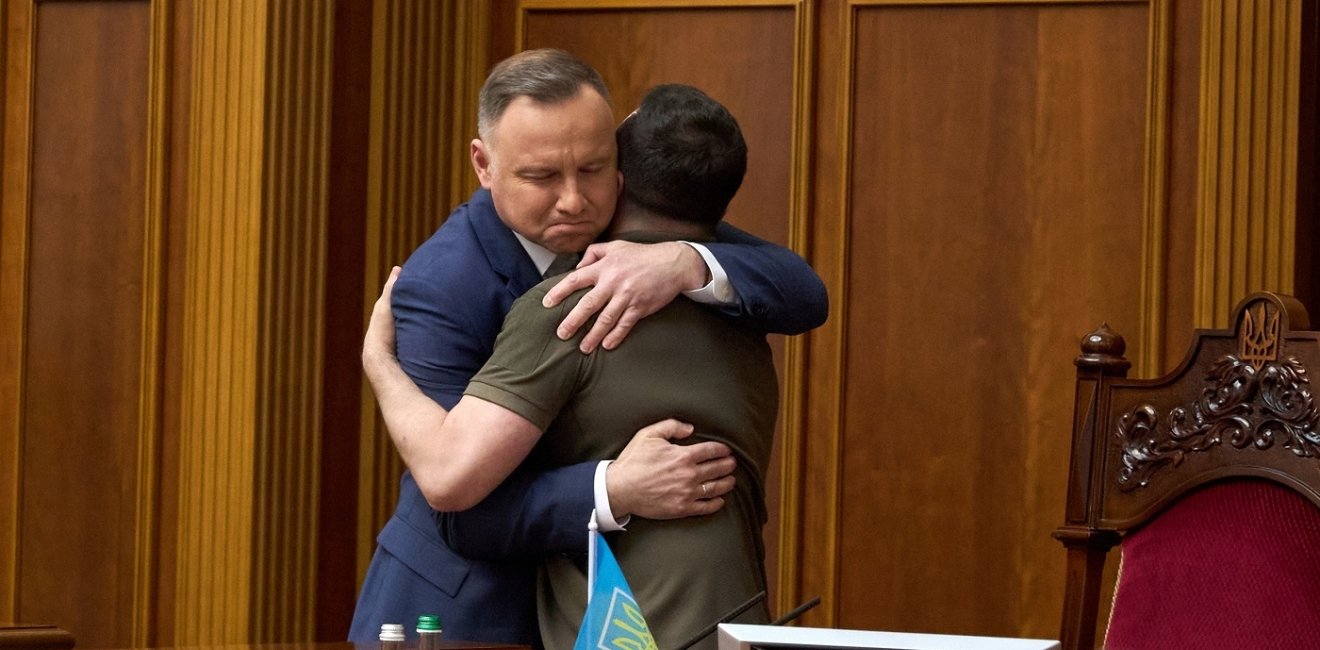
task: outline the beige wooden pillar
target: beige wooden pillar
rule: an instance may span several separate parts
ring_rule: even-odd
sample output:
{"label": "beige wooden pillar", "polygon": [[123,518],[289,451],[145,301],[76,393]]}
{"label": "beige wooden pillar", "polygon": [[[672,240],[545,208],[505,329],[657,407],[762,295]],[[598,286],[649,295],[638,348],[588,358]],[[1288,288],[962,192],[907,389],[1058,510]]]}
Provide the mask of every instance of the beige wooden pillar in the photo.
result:
{"label": "beige wooden pillar", "polygon": [[333,3],[316,0],[201,0],[193,11],[187,226],[180,447],[177,575],[173,645],[186,645],[311,640],[316,600],[315,575],[325,248],[327,155]]}
{"label": "beige wooden pillar", "polygon": [[1201,114],[1195,300],[1196,325],[1222,327],[1232,306],[1251,291],[1270,290],[1292,292],[1294,268],[1301,26],[1301,0],[1209,0],[1204,5],[1202,49]]}

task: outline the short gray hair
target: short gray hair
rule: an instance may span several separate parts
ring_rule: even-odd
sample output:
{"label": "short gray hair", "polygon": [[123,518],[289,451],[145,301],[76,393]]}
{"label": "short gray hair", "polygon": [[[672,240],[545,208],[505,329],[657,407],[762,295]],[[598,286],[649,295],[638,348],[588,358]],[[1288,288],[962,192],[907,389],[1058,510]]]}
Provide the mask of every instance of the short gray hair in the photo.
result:
{"label": "short gray hair", "polygon": [[529,50],[511,56],[495,66],[480,91],[478,113],[478,132],[481,138],[488,139],[491,129],[512,102],[520,97],[526,97],[541,103],[554,104],[573,98],[584,84],[594,88],[608,104],[610,100],[604,81],[594,68],[576,56],[563,50],[545,48]]}

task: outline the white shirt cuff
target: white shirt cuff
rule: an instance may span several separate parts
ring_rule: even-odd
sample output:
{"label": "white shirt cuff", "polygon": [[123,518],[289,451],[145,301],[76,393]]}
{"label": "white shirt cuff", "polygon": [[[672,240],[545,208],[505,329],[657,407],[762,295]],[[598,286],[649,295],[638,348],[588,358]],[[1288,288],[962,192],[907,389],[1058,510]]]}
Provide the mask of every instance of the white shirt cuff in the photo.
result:
{"label": "white shirt cuff", "polygon": [[630,520],[630,515],[624,518],[622,522],[616,520],[610,507],[607,489],[606,472],[607,468],[612,461],[606,460],[599,463],[596,469],[594,477],[594,493],[598,531],[603,532],[623,531]]}
{"label": "white shirt cuff", "polygon": [[711,281],[701,288],[682,292],[685,296],[694,301],[701,303],[719,305],[732,305],[737,303],[737,295],[729,281],[726,273],[718,261],[705,245],[692,242],[682,241],[697,251],[706,263],[711,275]]}

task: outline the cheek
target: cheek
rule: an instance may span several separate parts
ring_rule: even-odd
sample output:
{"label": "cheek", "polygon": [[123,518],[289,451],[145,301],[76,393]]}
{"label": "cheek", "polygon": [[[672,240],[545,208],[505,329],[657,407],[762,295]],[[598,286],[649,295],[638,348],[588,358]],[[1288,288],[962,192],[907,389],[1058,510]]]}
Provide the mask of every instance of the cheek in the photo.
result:
{"label": "cheek", "polygon": [[555,198],[553,193],[540,188],[519,183],[508,183],[503,186],[498,207],[501,214],[506,220],[530,227],[542,222],[554,204]]}

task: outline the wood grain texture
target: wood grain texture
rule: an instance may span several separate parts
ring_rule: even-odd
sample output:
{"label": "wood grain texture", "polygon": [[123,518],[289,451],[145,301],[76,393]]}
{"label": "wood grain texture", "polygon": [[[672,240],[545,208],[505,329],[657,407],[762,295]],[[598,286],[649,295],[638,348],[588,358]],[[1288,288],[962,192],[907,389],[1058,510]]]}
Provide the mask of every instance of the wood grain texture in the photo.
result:
{"label": "wood grain texture", "polygon": [[[412,0],[133,0],[106,2],[13,0],[0,7],[0,69],[4,69],[0,172],[0,619],[41,619],[71,629],[82,647],[140,647],[268,636],[280,616],[303,638],[342,639],[359,577],[396,496],[399,466],[357,372],[362,322],[390,264],[400,262],[475,185],[467,158],[478,88],[491,62],[524,47],[566,46],[602,69],[621,118],[654,82],[693,82],[732,108],[748,133],[753,165],[730,220],[807,254],[831,291],[831,321],[813,334],[778,345],[788,411],[778,517],[769,529],[774,612],[823,595],[803,624],[1056,637],[1065,555],[1047,535],[1061,520],[1077,338],[1103,321],[1128,335],[1135,378],[1166,371],[1183,358],[1200,308],[1240,282],[1293,268],[1298,291],[1315,286],[1316,104],[1317,3],[1182,0],[498,0],[481,4]],[[1283,235],[1290,200],[1297,210],[1293,241]]]}
{"label": "wood grain texture", "polygon": [[857,9],[848,180],[849,195],[844,368],[838,624],[843,627],[1042,636],[1054,634],[1063,565],[1048,536],[1062,508],[1064,466],[1071,398],[1069,358],[1079,336],[1101,318],[1134,326],[1139,318],[1146,79],[1147,10],[1143,5],[1066,5]]}
{"label": "wood grain texture", "polygon": [[174,645],[247,641],[253,613],[253,538],[257,517],[255,490],[257,358],[261,259],[260,242],[264,164],[263,128],[268,6],[263,0],[242,0],[226,3],[197,3],[192,14],[192,38],[187,228],[185,233],[181,392],[178,478],[177,575],[173,601]]}
{"label": "wood grain texture", "polygon": [[147,2],[118,3],[37,3],[35,14],[30,216],[23,392],[22,500],[17,611],[19,620],[50,622],[65,628],[88,645],[128,644],[132,637],[139,504],[135,488],[139,479],[144,306],[143,275],[150,12]]}
{"label": "wood grain texture", "polygon": [[261,124],[263,164],[260,230],[254,241],[260,247],[261,265],[256,303],[259,330],[255,361],[256,436],[253,463],[256,470],[252,621],[248,641],[257,643],[313,639],[316,621],[319,511],[324,318],[328,195],[332,6],[319,0],[282,0],[270,5],[267,46],[265,113]]}
{"label": "wood grain texture", "polygon": [[170,98],[169,84],[172,61],[171,7],[165,3],[150,4],[147,105],[146,112],[144,202],[143,208],[141,280],[142,284],[137,443],[137,474],[134,487],[135,519],[134,559],[132,568],[133,590],[131,638],[134,646],[147,646],[151,642],[155,620],[155,600],[158,587],[160,455],[162,433],[160,384],[163,368],[165,291],[167,266],[165,232],[168,215]]}
{"label": "wood grain texture", "polygon": [[1165,235],[1165,285],[1162,310],[1164,321],[1162,355],[1154,368],[1139,362],[1134,376],[1154,377],[1170,369],[1182,359],[1194,327],[1194,311],[1196,272],[1196,235],[1198,219],[1199,163],[1198,135],[1201,117],[1200,93],[1202,0],[1173,0],[1172,13],[1169,103],[1167,133],[1169,139],[1167,181],[1168,216]]}
{"label": "wood grain texture", "polygon": [[1269,290],[1291,293],[1293,289],[1298,150],[1299,91],[1298,82],[1301,70],[1301,2],[1213,2],[1205,3],[1201,56],[1200,184],[1196,258],[1196,322],[1201,327],[1222,326],[1229,308],[1251,291]]}
{"label": "wood grain texture", "polygon": [[[468,157],[469,143],[475,137],[477,96],[489,66],[481,54],[486,53],[489,34],[486,9],[477,3],[438,3],[425,0],[375,3],[373,30],[371,115],[366,186],[365,259],[361,320],[364,324],[392,265],[399,265],[442,224],[452,208],[465,201],[478,185]],[[375,537],[395,509],[403,466],[377,413],[374,397],[363,381],[361,394],[357,516],[358,575],[364,574],[375,546]]]}
{"label": "wood grain texture", "polygon": [[182,464],[180,456],[184,401],[185,326],[192,317],[185,298],[191,295],[187,278],[188,261],[189,212],[193,199],[189,190],[194,132],[190,124],[193,113],[194,2],[175,2],[170,7],[169,25],[168,178],[164,240],[165,252],[165,283],[163,294],[160,413],[159,468],[157,570],[153,576],[154,604],[148,614],[153,620],[146,647],[159,647],[174,643],[176,631],[176,593],[186,563],[179,561],[180,543]]}
{"label": "wood grain texture", "polygon": [[[559,47],[577,54],[600,71],[610,90],[617,119],[621,120],[639,103],[645,92],[658,83],[685,83],[701,88],[726,106],[739,121],[749,147],[748,173],[741,189],[729,207],[728,221],[772,241],[787,245],[792,161],[790,154],[793,130],[794,11],[790,8],[707,8],[668,10],[588,10],[530,11],[526,18],[523,48]],[[673,47],[681,40],[683,48]]]}
{"label": "wood grain texture", "polygon": [[23,366],[27,249],[29,223],[32,29],[32,5],[28,3],[8,3],[0,7],[0,50],[4,65],[0,84],[4,121],[0,139],[0,477],[0,532],[0,570],[0,615],[11,621],[17,619],[17,586],[21,504],[19,486],[21,477]]}

